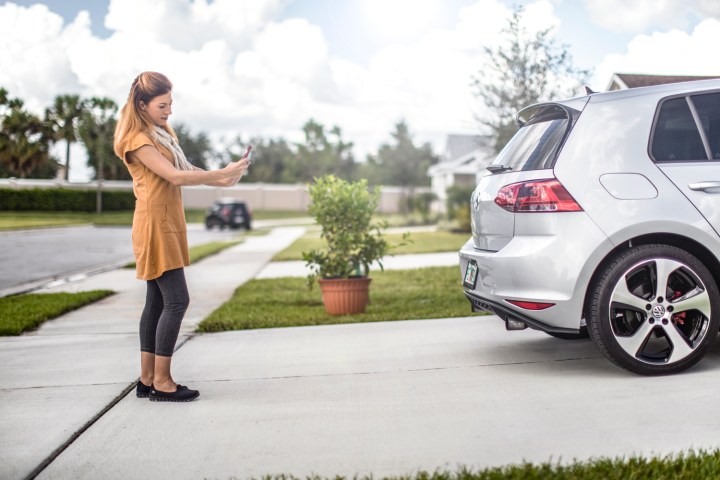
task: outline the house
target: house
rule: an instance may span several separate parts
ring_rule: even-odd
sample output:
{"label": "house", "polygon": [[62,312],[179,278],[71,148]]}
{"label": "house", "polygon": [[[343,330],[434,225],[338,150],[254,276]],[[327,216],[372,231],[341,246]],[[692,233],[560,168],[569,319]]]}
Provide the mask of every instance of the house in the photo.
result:
{"label": "house", "polygon": [[607,89],[609,91],[665,84],[699,80],[713,79],[720,78],[717,76],[696,76],[674,75],[659,75],[637,74],[615,73],[612,77]]}
{"label": "house", "polygon": [[483,171],[486,166],[490,164],[496,155],[492,146],[492,137],[488,135],[472,135],[450,134],[447,138],[445,151],[441,154],[440,161],[428,169],[428,174],[431,178],[431,189],[437,198],[435,211],[442,213],[446,212],[447,189],[453,186],[475,187],[477,180],[477,175]]}

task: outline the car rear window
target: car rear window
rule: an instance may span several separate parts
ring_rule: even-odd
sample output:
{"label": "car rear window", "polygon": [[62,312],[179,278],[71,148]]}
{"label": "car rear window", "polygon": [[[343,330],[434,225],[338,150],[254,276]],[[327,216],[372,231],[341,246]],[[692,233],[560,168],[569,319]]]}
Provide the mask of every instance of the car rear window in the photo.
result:
{"label": "car rear window", "polygon": [[711,159],[720,160],[720,93],[711,93],[675,98],[664,101],[661,105],[656,118],[651,145],[651,155],[654,160],[660,162],[695,161],[702,161]]}
{"label": "car rear window", "polygon": [[560,148],[568,130],[570,120],[566,111],[556,107],[543,110],[532,116],[518,132],[511,139],[492,164],[505,167],[509,170],[517,171],[522,170],[535,170],[552,168]]}

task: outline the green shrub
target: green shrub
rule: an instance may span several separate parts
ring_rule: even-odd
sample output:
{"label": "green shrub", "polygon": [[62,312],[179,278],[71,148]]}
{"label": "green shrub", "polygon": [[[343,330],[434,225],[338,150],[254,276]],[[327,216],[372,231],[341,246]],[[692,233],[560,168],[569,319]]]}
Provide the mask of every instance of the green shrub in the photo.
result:
{"label": "green shrub", "polygon": [[[59,188],[40,189],[42,188],[25,189],[0,188],[0,211],[69,211],[94,212],[96,208],[96,190],[79,190]],[[134,194],[129,191],[103,191],[103,211],[112,211],[133,210],[135,203]]]}
{"label": "green shrub", "polygon": [[469,232],[471,228],[470,220],[471,216],[470,207],[470,202],[474,187],[452,186],[447,189],[447,199],[446,203],[449,220],[454,220],[458,224],[458,228],[462,231]]}
{"label": "green shrub", "polygon": [[373,223],[373,215],[378,205],[380,192],[378,188],[369,192],[367,181],[348,182],[330,174],[317,179],[309,189],[312,202],[308,210],[310,214],[321,228],[321,237],[325,242],[326,248],[303,253],[303,259],[313,272],[308,278],[308,285],[312,286],[316,278],[348,278],[352,276],[368,276],[370,265],[376,261],[381,262],[390,247],[382,235],[382,230],[385,226],[384,222]]}

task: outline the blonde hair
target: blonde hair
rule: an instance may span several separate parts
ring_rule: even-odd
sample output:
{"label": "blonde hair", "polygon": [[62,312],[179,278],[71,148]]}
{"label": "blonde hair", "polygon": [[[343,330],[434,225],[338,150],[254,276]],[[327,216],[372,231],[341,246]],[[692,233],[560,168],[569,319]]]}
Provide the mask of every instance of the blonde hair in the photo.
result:
{"label": "blonde hair", "polygon": [[[152,137],[153,123],[147,115],[140,107],[141,102],[147,105],[155,97],[166,94],[172,91],[172,84],[166,76],[160,73],[147,71],[140,74],[133,81],[127,101],[120,111],[120,116],[116,126],[114,137],[114,150],[117,156],[124,160],[128,144],[137,133],[143,132]],[[163,128],[177,140],[177,136],[172,128],[168,125]]]}

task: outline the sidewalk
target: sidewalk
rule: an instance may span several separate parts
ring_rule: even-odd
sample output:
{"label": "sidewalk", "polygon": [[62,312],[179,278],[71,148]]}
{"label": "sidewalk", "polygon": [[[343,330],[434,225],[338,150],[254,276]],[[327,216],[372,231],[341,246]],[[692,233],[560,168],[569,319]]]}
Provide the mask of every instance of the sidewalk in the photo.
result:
{"label": "sidewalk", "polygon": [[[383,264],[384,268],[389,270],[400,269],[412,269],[437,266],[459,266],[459,258],[457,252],[441,252],[439,253],[417,254],[388,256],[384,259]],[[304,261],[281,261],[279,262],[272,262],[265,266],[256,276],[256,278],[302,277],[312,273]],[[378,271],[380,268],[376,261],[371,267],[371,271]],[[460,271],[458,268],[458,276]]]}
{"label": "sidewalk", "polygon": [[[139,376],[137,327],[145,296],[145,283],[135,279],[134,270],[116,269],[93,276],[47,288],[38,292],[69,292],[102,289],[114,290],[116,294],[44,324],[37,331],[18,337],[0,337],[0,456],[3,460],[0,469],[0,479],[23,478],[32,472],[57,449],[62,446],[89,422],[122,397]],[[304,275],[304,262],[297,262],[293,267],[268,265],[272,256],[304,234],[305,227],[276,227],[268,236],[248,237],[245,242],[190,266],[186,271],[191,300],[177,344],[182,346],[192,334],[199,322],[231,296],[237,287],[267,269],[286,272],[286,276]],[[405,256],[396,266],[401,269],[425,263],[422,256]],[[182,366],[174,368],[179,381],[193,383],[192,378],[184,380]],[[445,259],[445,264],[455,264],[458,257],[451,255]]]}
{"label": "sidewalk", "polygon": [[[100,301],[46,323],[34,333],[18,337],[0,337],[0,439],[0,479],[24,478],[88,422],[110,404],[136,380],[139,372],[137,327],[145,296],[145,283],[136,280],[134,270],[118,269],[76,282],[68,283],[44,291],[80,291],[96,289],[109,289],[118,293]],[[200,321],[231,296],[235,288],[253,277],[274,255],[304,233],[303,227],[283,227],[274,229],[268,236],[248,237],[245,242],[187,268],[186,273],[191,299],[178,342],[181,346]]]}

